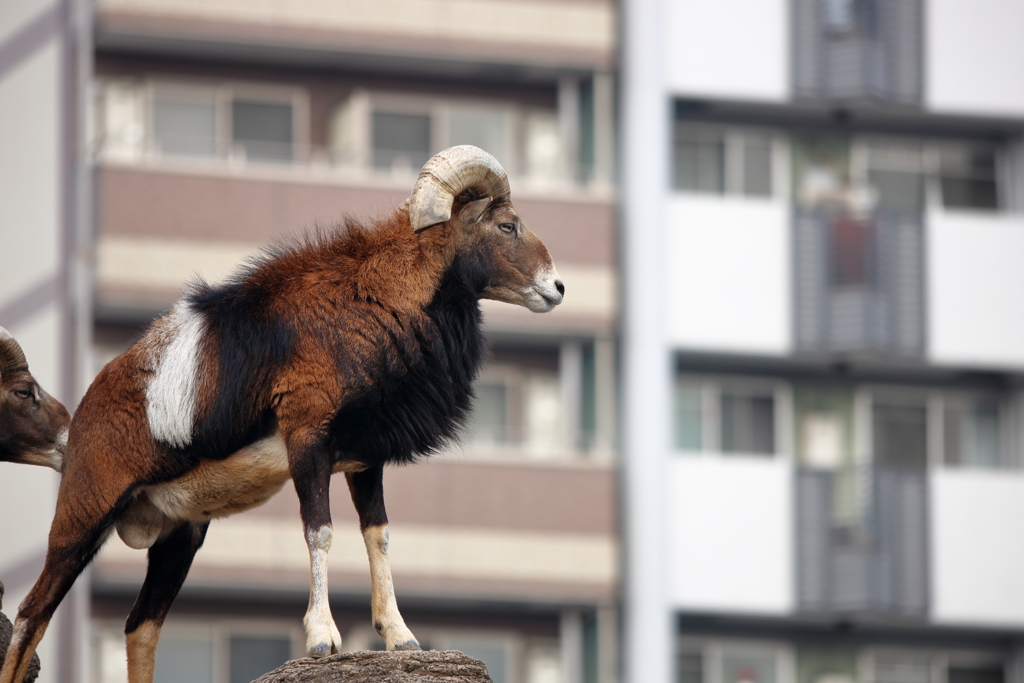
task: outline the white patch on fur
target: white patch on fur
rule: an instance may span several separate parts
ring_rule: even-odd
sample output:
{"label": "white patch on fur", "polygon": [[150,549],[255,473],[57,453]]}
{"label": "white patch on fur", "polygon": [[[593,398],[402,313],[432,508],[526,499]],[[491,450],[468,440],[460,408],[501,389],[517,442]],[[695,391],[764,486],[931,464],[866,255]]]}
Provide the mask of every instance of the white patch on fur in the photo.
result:
{"label": "white patch on fur", "polygon": [[192,310],[188,302],[180,300],[169,315],[167,322],[167,330],[171,338],[167,346],[160,351],[154,375],[146,389],[147,407],[147,416],[153,438],[170,446],[181,448],[190,444],[192,439],[198,398],[200,346],[205,333],[205,321],[203,315]]}
{"label": "white patch on fur", "polygon": [[362,532],[370,566],[372,619],[374,627],[385,640],[387,650],[419,650],[419,645],[411,631],[406,625],[397,607],[388,555],[389,535],[386,525],[368,527]]}
{"label": "white patch on fur", "polygon": [[341,652],[341,637],[330,610],[327,579],[328,566],[327,559],[332,540],[332,528],[326,524],[318,529],[307,529],[306,539],[310,554],[311,572],[311,581],[309,605],[304,620],[307,637],[307,653],[314,657],[321,657]]}
{"label": "white patch on fur", "polygon": [[536,274],[531,289],[525,293],[526,307],[533,312],[545,312],[549,311],[562,302],[563,297],[562,293],[558,291],[557,284],[561,279],[555,267],[552,263],[548,268]]}

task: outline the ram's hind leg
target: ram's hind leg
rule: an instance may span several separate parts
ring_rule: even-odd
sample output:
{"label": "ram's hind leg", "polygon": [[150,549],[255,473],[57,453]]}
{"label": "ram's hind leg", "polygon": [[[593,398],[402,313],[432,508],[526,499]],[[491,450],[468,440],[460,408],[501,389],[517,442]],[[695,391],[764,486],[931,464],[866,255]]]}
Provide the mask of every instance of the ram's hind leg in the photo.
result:
{"label": "ram's hind leg", "polygon": [[420,650],[419,643],[405,623],[397,607],[388,555],[388,541],[387,518],[383,495],[383,467],[377,466],[358,473],[345,473],[354,505],[357,511],[370,565],[372,600],[372,622],[375,629],[385,640],[387,650]]}
{"label": "ram's hind leg", "polygon": [[56,609],[77,578],[92,559],[106,538],[113,520],[126,499],[130,481],[112,476],[107,480],[95,486],[87,500],[78,495],[71,483],[75,475],[65,471],[48,540],[48,548],[43,570],[29,593],[19,607],[10,643],[0,676],[1,683],[10,683],[23,680],[33,654]]}
{"label": "ram's hind leg", "polygon": [[156,541],[148,552],[148,568],[146,578],[125,626],[127,649],[129,683],[149,683],[153,681],[156,651],[161,628],[167,613],[186,577],[196,553],[203,543],[210,522],[186,522],[176,528],[166,536]]}

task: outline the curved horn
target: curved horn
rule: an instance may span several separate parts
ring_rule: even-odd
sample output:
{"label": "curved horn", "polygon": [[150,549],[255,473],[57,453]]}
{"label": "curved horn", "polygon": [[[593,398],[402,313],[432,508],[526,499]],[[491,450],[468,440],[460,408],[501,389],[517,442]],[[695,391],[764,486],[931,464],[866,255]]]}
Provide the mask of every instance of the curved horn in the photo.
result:
{"label": "curved horn", "polygon": [[8,331],[0,326],[0,373],[27,370],[28,366],[24,353],[18,343]]}
{"label": "curved horn", "polygon": [[497,198],[509,195],[510,191],[507,175],[501,165],[492,155],[477,147],[469,145],[461,145],[444,150],[433,157],[424,165],[407,203],[413,230],[417,232],[433,225],[450,220],[452,206],[456,197],[470,187],[478,187],[482,197],[489,196]]}

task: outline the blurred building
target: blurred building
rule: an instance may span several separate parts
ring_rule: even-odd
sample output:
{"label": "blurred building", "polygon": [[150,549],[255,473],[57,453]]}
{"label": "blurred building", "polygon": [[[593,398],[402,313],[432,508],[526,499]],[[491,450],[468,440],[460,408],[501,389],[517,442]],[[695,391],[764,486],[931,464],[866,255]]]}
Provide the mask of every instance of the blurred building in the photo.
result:
{"label": "blurred building", "polygon": [[[675,677],[679,683],[997,683],[1020,680],[1024,633],[1024,393],[1024,271],[1018,262],[1024,248],[1024,5],[994,0],[723,0],[663,3],[663,98],[671,99],[669,190],[653,190],[666,216],[663,240],[670,255],[663,308],[674,367],[667,514],[662,519],[634,519],[627,533],[652,525],[668,541],[668,608],[673,612]],[[627,659],[659,656],[631,648]]]}
{"label": "blurred building", "polygon": [[[99,0],[93,3],[62,0],[49,9],[41,2],[0,8],[0,60],[0,89],[23,89],[3,94],[0,169],[17,182],[5,189],[0,266],[0,321],[26,342],[31,363],[46,386],[56,386],[69,367],[50,360],[61,331],[32,327],[41,314],[21,290],[62,273],[61,221],[50,214],[68,200],[61,173],[86,172],[88,232],[81,253],[96,257],[82,306],[93,340],[87,379],[132,342],[196,274],[217,282],[264,246],[350,215],[369,218],[397,207],[407,196],[424,160],[449,145],[472,143],[493,152],[510,174],[516,208],[549,248],[569,289],[565,305],[546,317],[488,302],[484,311],[493,351],[477,387],[478,405],[464,448],[385,475],[396,591],[405,619],[425,647],[460,649],[486,661],[496,683],[613,681],[618,567],[616,493],[613,466],[615,293],[612,128],[616,14],[612,1],[527,2],[446,0],[370,2]],[[165,625],[157,662],[157,680],[220,683],[250,680],[305,649],[301,621],[308,597],[309,563],[291,486],[262,508],[215,524]],[[44,643],[44,681],[125,681],[123,624],[145,572],[145,557],[114,538],[104,547],[87,576],[78,623],[91,642],[60,671],[49,661],[72,637],[53,626]],[[347,649],[381,646],[370,624],[368,561],[343,481],[332,492],[336,536],[330,556],[332,608]],[[5,611],[10,615],[38,572],[55,493],[53,474],[29,491],[23,482],[46,474],[8,466],[0,486],[23,490],[40,525],[21,532],[30,550],[10,547],[5,523],[0,572],[9,589]],[[24,233],[10,225],[23,196],[36,199],[35,177],[7,159],[38,157],[40,140],[46,141],[36,214],[53,220]],[[62,36],[63,14],[82,16],[81,58],[68,64],[36,34]],[[71,101],[51,102],[63,77],[86,93]],[[20,269],[53,263],[37,278],[19,278]],[[39,42],[38,59],[13,62],[16,56]],[[63,163],[58,157],[62,145],[85,154]],[[64,126],[86,134],[70,144]],[[73,406],[81,387],[60,394]],[[0,499],[5,514],[18,506]]]}

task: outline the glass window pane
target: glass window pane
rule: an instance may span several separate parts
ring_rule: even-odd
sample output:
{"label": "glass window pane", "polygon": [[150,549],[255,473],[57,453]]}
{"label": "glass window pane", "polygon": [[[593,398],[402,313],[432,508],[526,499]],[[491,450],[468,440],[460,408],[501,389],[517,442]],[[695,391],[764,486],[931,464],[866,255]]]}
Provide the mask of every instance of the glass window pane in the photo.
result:
{"label": "glass window pane", "polygon": [[430,129],[431,125],[430,117],[426,115],[373,112],[373,163],[376,168],[387,170],[397,167],[417,172],[430,157],[431,143]]}
{"label": "glass window pane", "polygon": [[721,436],[722,452],[728,452],[772,454],[775,450],[774,437],[774,398],[769,395],[748,395],[723,392],[721,399]]}
{"label": "glass window pane", "polygon": [[291,643],[289,638],[281,637],[231,636],[230,641],[230,683],[249,683],[264,674],[277,668],[291,658]]}
{"label": "glass window pane", "polygon": [[557,115],[554,111],[542,110],[531,110],[525,116],[525,140],[527,173],[531,178],[553,180],[563,176],[563,163],[561,137]]}
{"label": "glass window pane", "polygon": [[933,667],[929,657],[925,655],[897,654],[876,655],[874,663],[875,682],[880,683],[931,683]]}
{"label": "glass window pane", "polygon": [[879,463],[904,468],[920,469],[925,467],[927,462],[927,449],[926,410],[923,405],[918,406],[874,404],[873,409],[873,436],[875,460]]}
{"label": "glass window pane", "polygon": [[696,451],[702,449],[702,413],[701,408],[702,398],[699,386],[677,383],[675,388],[674,441],[675,449],[680,450]]}
{"label": "glass window pane", "polygon": [[744,194],[751,196],[771,196],[771,175],[772,165],[770,141],[766,137],[744,134]]}
{"label": "glass window pane", "polygon": [[919,213],[923,211],[924,201],[924,178],[921,173],[886,170],[871,170],[868,175],[869,184],[876,194],[877,200],[877,205],[878,210],[906,213]]}
{"label": "glass window pane", "polygon": [[718,134],[693,131],[683,127],[677,127],[674,148],[674,188],[682,190],[715,193],[722,193],[724,189],[724,158],[725,148],[723,136]]}
{"label": "glass window pane", "polygon": [[458,650],[469,656],[482,661],[487,667],[491,680],[495,683],[505,683],[509,682],[508,671],[508,658],[505,645],[499,641],[491,641],[472,639],[465,639],[456,637],[451,640],[450,649]]}
{"label": "glass window pane", "polygon": [[213,644],[211,640],[187,639],[165,634],[161,639],[156,655],[154,683],[213,683]]}
{"label": "glass window pane", "polygon": [[676,683],[703,683],[704,679],[703,674],[703,655],[699,652],[695,652],[681,651],[677,657]]}
{"label": "glass window pane", "polygon": [[758,655],[744,655],[727,653],[722,656],[722,683],[776,683],[776,664],[775,657],[768,654]]}
{"label": "glass window pane", "polygon": [[526,375],[523,383],[525,442],[532,450],[549,452],[560,448],[563,444],[562,407],[559,377],[557,373],[536,371]]}
{"label": "glass window pane", "polygon": [[998,209],[999,205],[996,159],[995,149],[982,145],[945,145],[940,152],[940,177],[944,207],[951,208]]}
{"label": "glass window pane", "polygon": [[507,386],[504,382],[478,381],[474,389],[476,395],[469,429],[470,441],[480,444],[498,445],[505,444],[508,438],[507,420],[508,410]]}
{"label": "glass window pane", "polygon": [[507,118],[504,112],[493,110],[453,107],[449,114],[449,134],[448,142],[450,146],[467,144],[476,146],[492,154],[504,167],[509,168],[506,145],[507,139]]}
{"label": "glass window pane", "polygon": [[232,104],[232,134],[234,143],[244,148],[247,159],[270,161],[290,161],[293,156],[293,112],[291,104],[242,100],[235,100]]}
{"label": "glass window pane", "polygon": [[196,99],[179,99],[161,96],[157,96],[154,101],[154,136],[160,152],[168,155],[202,157],[213,157],[216,152],[216,123],[215,106],[211,96],[210,100]]}
{"label": "glass window pane", "polygon": [[997,468],[1002,464],[1001,451],[998,401],[992,400],[975,400],[973,401],[947,401],[944,417],[944,463],[951,465],[986,468]]}

